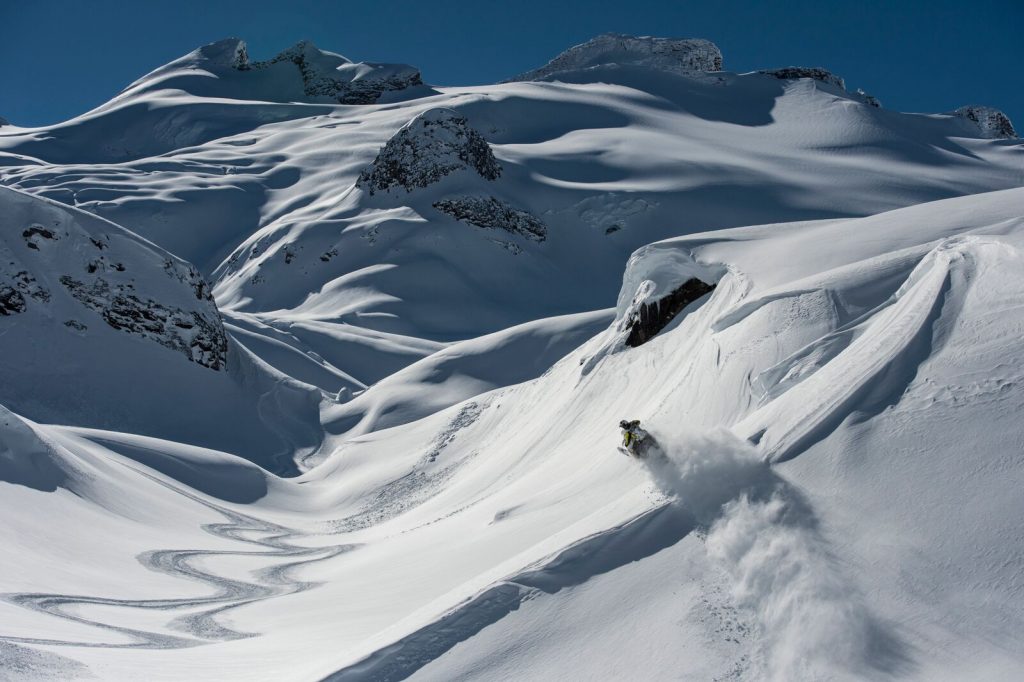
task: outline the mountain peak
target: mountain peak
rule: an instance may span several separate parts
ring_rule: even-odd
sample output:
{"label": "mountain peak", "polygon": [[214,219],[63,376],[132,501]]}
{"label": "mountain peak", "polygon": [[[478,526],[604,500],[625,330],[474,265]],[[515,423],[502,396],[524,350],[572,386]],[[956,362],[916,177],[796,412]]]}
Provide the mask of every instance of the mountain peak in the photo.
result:
{"label": "mountain peak", "polygon": [[542,67],[513,77],[510,81],[540,80],[568,71],[575,71],[603,66],[637,66],[679,74],[690,74],[696,72],[718,71],[722,69],[722,54],[718,47],[710,41],[702,39],[680,39],[607,33],[565,50]]}
{"label": "mountain peak", "polygon": [[991,139],[1017,139],[1018,135],[1008,117],[1000,110],[990,107],[974,105],[960,107],[951,113],[956,116],[970,122],[976,126],[984,138]]}
{"label": "mountain peak", "polygon": [[158,89],[176,89],[195,95],[236,99],[316,103],[365,104],[374,103],[385,93],[423,85],[419,70],[410,65],[355,62],[341,55],[318,48],[312,41],[302,40],[268,60],[250,61],[246,42],[237,38],[226,38],[201,47],[150,74],[131,86],[130,90],[137,93]]}

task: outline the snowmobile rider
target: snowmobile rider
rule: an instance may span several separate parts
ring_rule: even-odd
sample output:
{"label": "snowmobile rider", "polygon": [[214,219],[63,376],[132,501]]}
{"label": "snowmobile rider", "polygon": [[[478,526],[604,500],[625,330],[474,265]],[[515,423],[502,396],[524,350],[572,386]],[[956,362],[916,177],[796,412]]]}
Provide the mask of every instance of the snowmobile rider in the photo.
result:
{"label": "snowmobile rider", "polygon": [[643,442],[648,436],[647,432],[640,428],[640,420],[635,420],[629,421],[623,419],[619,425],[622,430],[623,442],[622,447],[626,452],[634,457],[641,457],[643,452],[641,450]]}

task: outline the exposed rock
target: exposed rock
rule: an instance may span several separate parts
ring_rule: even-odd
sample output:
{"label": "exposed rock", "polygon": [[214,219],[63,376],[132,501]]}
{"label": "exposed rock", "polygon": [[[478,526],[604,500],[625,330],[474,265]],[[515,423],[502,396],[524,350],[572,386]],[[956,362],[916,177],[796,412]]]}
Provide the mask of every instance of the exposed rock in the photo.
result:
{"label": "exposed rock", "polygon": [[25,300],[22,294],[16,289],[9,286],[0,284],[0,316],[7,316],[24,312],[27,308]]}
{"label": "exposed rock", "polygon": [[301,75],[304,93],[311,98],[325,98],[344,104],[373,104],[385,92],[400,90],[422,84],[420,72],[413,67],[401,64],[354,63],[340,55],[320,50],[310,41],[302,41],[269,60],[249,62],[245,42],[237,41],[237,45],[230,59],[230,66],[241,71],[259,71],[282,62],[290,62],[297,66]]}
{"label": "exposed rock", "polygon": [[629,333],[625,344],[631,347],[637,347],[647,342],[668,325],[681,310],[694,301],[714,289],[716,285],[707,283],[692,277],[668,295],[654,301],[644,302],[631,311],[626,323]]}
{"label": "exposed rock", "polygon": [[547,227],[538,219],[528,212],[514,208],[493,197],[456,197],[438,201],[433,204],[434,208],[457,219],[479,227],[494,229],[501,229],[537,242],[543,242],[547,235]]}
{"label": "exposed rock", "polygon": [[43,303],[49,302],[51,297],[50,292],[38,284],[35,278],[23,269],[13,273],[6,267],[0,267],[0,315],[6,316],[27,311],[27,297]]}
{"label": "exposed rock", "polygon": [[227,339],[219,316],[205,316],[197,312],[166,306],[154,300],[140,298],[131,283],[112,284],[100,276],[88,283],[75,279],[68,275],[62,275],[59,280],[74,298],[99,314],[110,327],[146,338],[185,355],[189,360],[218,371],[226,365]]}
{"label": "exposed rock", "polygon": [[59,240],[59,236],[54,231],[39,225],[33,225],[23,231],[22,234],[27,246],[32,249],[38,250],[42,240],[47,240],[54,241]]}
{"label": "exposed rock", "polygon": [[87,325],[73,319],[69,319],[63,323],[66,327],[80,331],[84,331],[88,329]]}
{"label": "exposed rock", "polygon": [[793,80],[807,78],[835,86],[845,91],[846,87],[843,79],[827,70],[819,67],[785,67],[785,68],[762,70],[758,72],[772,76],[781,80]]}
{"label": "exposed rock", "polygon": [[860,97],[863,102],[873,107],[877,108],[881,108],[881,102],[875,97],[867,93],[859,87],[856,91],[856,95]]}
{"label": "exposed rock", "polygon": [[509,81],[521,81],[540,80],[565,72],[609,65],[626,66],[637,66],[685,75],[697,72],[721,71],[723,62],[721,51],[713,42],[701,39],[677,39],[634,36],[610,33],[598,36],[584,43],[572,47],[558,55],[544,66],[509,79]]}
{"label": "exposed rock", "polygon": [[974,124],[985,139],[1017,139],[1018,136],[1009,118],[1000,110],[989,107],[973,105],[961,107],[952,114]]}
{"label": "exposed rock", "polygon": [[465,169],[474,171],[488,181],[500,177],[501,169],[487,141],[469,125],[467,119],[451,109],[432,109],[416,117],[400,130],[384,145],[371,165],[361,173],[357,184],[370,194],[400,186],[409,191],[435,183],[448,174]]}

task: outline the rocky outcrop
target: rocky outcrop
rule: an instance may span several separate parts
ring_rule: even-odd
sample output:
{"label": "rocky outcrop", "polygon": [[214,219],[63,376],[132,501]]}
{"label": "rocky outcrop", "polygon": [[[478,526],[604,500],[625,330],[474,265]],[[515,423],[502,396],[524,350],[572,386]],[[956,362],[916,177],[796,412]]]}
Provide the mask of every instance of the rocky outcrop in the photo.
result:
{"label": "rocky outcrop", "polygon": [[[226,369],[228,340],[209,286],[197,269],[117,226],[90,215],[7,188],[0,188],[0,285],[0,319],[14,315],[23,316],[22,329],[44,338],[70,330],[105,335],[104,325],[94,324],[88,319],[96,313],[109,328],[173,349],[199,365],[215,370]],[[14,337],[0,328],[0,344]],[[64,327],[53,327],[61,319]],[[103,343],[114,341],[108,336]]]}
{"label": "rocky outcrop", "polygon": [[214,318],[200,313],[164,305],[152,299],[138,296],[132,283],[125,282],[112,284],[102,277],[93,278],[87,282],[68,275],[62,275],[59,280],[73,297],[88,308],[98,313],[110,327],[148,339],[183,354],[191,361],[215,370],[225,368],[227,352],[227,338],[219,317]]}
{"label": "rocky outcrop", "polygon": [[772,76],[781,80],[792,80],[808,78],[837,87],[844,91],[846,90],[845,81],[840,77],[823,68],[815,67],[786,67],[777,69],[761,70],[759,73]]}
{"label": "rocky outcrop", "polygon": [[432,109],[418,116],[397,132],[381,149],[373,163],[362,172],[357,185],[372,195],[398,186],[408,191],[429,186],[452,173],[465,170],[474,172],[486,180],[495,180],[500,176],[501,168],[486,140],[468,124],[467,119],[451,109]]}
{"label": "rocky outcrop", "polygon": [[1000,110],[989,107],[973,105],[962,107],[954,111],[953,115],[970,122],[976,127],[985,139],[1017,139],[1018,136],[1009,118]]}
{"label": "rocky outcrop", "polygon": [[423,84],[420,72],[412,66],[396,64],[354,63],[342,56],[319,50],[311,41],[302,41],[269,60],[249,62],[245,42],[239,41],[229,60],[231,67],[241,71],[260,71],[283,62],[290,62],[297,67],[301,76],[305,94],[312,99],[328,99],[343,104],[373,104],[385,93]]}
{"label": "rocky outcrop", "polygon": [[0,316],[7,316],[24,312],[26,309],[26,303],[22,294],[16,289],[7,285],[0,284]]}
{"label": "rocky outcrop", "polygon": [[547,236],[547,227],[537,218],[528,212],[514,208],[493,197],[467,197],[445,198],[433,204],[434,208],[461,221],[483,228],[503,230],[536,242],[543,242]]}
{"label": "rocky outcrop", "polygon": [[677,39],[634,36],[610,33],[598,36],[584,43],[572,47],[558,55],[544,66],[509,79],[509,81],[521,81],[542,80],[564,72],[575,71],[602,66],[635,66],[684,75],[699,72],[721,71],[723,62],[721,51],[713,42],[701,39]]}
{"label": "rocky outcrop", "polygon": [[646,343],[663,329],[689,304],[713,290],[716,285],[706,283],[696,278],[691,278],[675,289],[668,295],[653,301],[646,301],[631,310],[625,325],[629,332],[625,342],[627,346],[636,347]]}

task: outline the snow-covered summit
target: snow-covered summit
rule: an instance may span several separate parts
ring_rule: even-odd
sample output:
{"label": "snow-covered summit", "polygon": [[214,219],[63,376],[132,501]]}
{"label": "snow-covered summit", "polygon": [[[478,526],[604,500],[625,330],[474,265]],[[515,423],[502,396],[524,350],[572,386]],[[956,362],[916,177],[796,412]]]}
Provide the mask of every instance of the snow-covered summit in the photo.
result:
{"label": "snow-covered summit", "polygon": [[156,90],[181,90],[192,95],[281,102],[368,104],[376,102],[383,94],[423,85],[419,70],[406,64],[355,62],[341,55],[317,48],[311,41],[303,40],[268,60],[258,61],[250,60],[245,42],[237,38],[228,38],[203,46],[155,71],[129,86],[125,93],[139,94]]}
{"label": "snow-covered summit", "polygon": [[1018,135],[1008,117],[1000,110],[984,106],[971,105],[958,108],[952,114],[971,123],[979,130],[982,136],[987,139],[1017,139]]}
{"label": "snow-covered summit", "polygon": [[772,76],[781,80],[786,80],[808,78],[824,83],[832,85],[842,90],[846,90],[846,85],[844,79],[821,67],[785,67],[774,69],[767,69],[759,72]]}
{"label": "snow-covered summit", "polygon": [[710,41],[702,39],[678,39],[608,33],[567,49],[542,67],[513,77],[510,81],[542,80],[564,72],[581,70],[602,66],[637,66],[684,75],[699,72],[721,71],[722,67],[722,54],[718,47]]}

